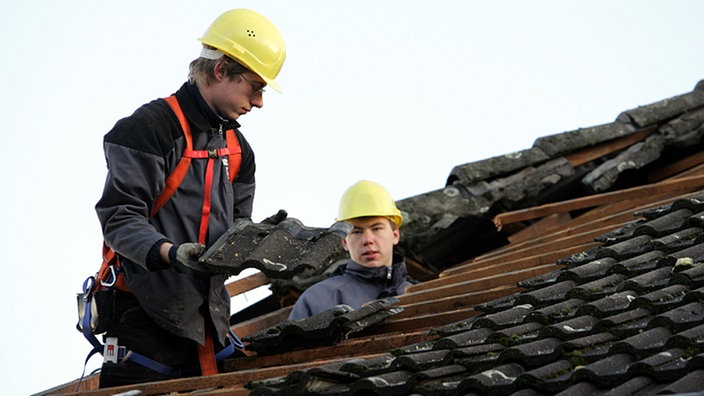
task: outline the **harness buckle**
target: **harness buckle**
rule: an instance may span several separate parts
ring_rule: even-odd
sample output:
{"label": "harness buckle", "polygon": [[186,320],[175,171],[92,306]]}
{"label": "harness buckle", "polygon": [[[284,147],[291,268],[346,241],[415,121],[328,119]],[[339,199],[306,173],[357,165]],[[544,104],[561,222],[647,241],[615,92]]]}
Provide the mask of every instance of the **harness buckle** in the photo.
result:
{"label": "harness buckle", "polygon": [[209,158],[217,158],[218,156],[218,150],[216,149],[209,149],[207,150]]}

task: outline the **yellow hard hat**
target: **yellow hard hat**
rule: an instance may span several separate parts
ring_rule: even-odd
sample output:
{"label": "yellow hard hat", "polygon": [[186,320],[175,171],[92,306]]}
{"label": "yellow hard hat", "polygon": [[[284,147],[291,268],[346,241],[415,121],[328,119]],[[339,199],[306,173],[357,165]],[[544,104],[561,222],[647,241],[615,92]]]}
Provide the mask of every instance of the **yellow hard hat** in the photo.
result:
{"label": "yellow hard hat", "polygon": [[239,62],[261,77],[266,83],[277,91],[281,92],[275,79],[280,71],[286,56],[286,49],[282,35],[273,23],[259,13],[246,9],[234,9],[225,12],[215,19],[202,37],[198,39],[202,43],[213,47]]}
{"label": "yellow hard hat", "polygon": [[344,193],[340,201],[339,212],[336,221],[345,221],[351,219],[360,217],[379,216],[390,218],[399,228],[402,223],[402,216],[400,211],[396,206],[394,200],[385,188],[374,182],[366,180],[362,180],[349,187]]}

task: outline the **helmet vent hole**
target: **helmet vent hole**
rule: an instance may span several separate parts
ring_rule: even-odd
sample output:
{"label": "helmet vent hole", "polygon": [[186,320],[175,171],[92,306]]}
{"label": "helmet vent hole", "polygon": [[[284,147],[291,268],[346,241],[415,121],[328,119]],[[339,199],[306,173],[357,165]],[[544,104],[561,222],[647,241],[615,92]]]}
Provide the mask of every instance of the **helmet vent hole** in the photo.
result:
{"label": "helmet vent hole", "polygon": [[254,30],[252,30],[248,29],[247,32],[248,36],[251,37],[256,37],[256,34]]}

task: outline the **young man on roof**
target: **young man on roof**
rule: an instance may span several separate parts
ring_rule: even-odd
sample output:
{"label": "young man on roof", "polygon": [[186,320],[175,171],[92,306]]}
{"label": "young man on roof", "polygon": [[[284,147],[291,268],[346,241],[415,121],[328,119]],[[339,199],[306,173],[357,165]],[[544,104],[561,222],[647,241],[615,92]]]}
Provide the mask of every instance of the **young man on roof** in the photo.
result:
{"label": "young man on roof", "polygon": [[342,241],[342,246],[350,255],[350,260],[338,269],[331,277],[309,287],[298,299],[288,319],[304,318],[320,313],[340,304],[346,304],[357,310],[366,303],[381,298],[403,294],[408,286],[415,282],[407,273],[406,264],[402,257],[394,256],[394,247],[400,240],[399,228],[402,223],[402,216],[390,194],[380,184],[364,180],[353,185],[346,190],[341,199],[337,221],[345,221],[351,223],[353,227],[351,231]]}
{"label": "young man on roof", "polygon": [[[255,156],[245,137],[239,132],[238,118],[263,105],[263,92],[267,85],[279,92],[275,80],[285,60],[286,52],[282,35],[270,21],[255,11],[234,8],[215,19],[199,40],[203,46],[200,56],[190,64],[188,79],[171,98],[153,100],[140,107],[130,116],[120,120],[104,138],[104,150],[108,171],[103,194],[96,206],[106,245],[118,254],[127,289],[117,292],[114,313],[114,325],[105,333],[118,343],[114,350],[128,351],[115,362],[105,360],[100,375],[100,387],[113,386],[218,372],[216,354],[229,346],[230,297],[224,286],[225,275],[211,273],[197,262],[197,257],[232,225],[235,219],[251,217],[255,185]],[[169,176],[181,172],[182,179],[172,184],[166,181]]]}

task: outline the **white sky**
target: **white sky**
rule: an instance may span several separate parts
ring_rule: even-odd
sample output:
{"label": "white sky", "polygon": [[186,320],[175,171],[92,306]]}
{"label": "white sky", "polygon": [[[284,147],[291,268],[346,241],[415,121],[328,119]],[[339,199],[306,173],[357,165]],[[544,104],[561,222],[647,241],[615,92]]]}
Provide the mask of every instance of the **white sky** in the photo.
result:
{"label": "white sky", "polygon": [[[442,188],[453,166],[531,147],[537,137],[612,122],[621,111],[691,91],[704,74],[704,54],[702,50],[704,2],[635,0],[479,1],[360,0],[356,1],[92,0],[63,1],[7,0],[0,4],[1,74],[4,78],[0,116],[2,127],[0,234],[2,312],[6,322],[0,340],[0,388],[3,394],[30,394],[79,378],[89,345],[76,330],[75,293],[99,265],[101,233],[93,207],[101,193],[106,170],[102,150],[102,137],[116,121],[149,100],[173,93],[186,78],[188,63],[200,53],[197,39],[220,12],[241,6],[262,12],[278,26],[287,42],[288,58],[278,80],[285,93],[266,92],[264,107],[240,119],[243,131],[257,153],[258,166],[255,222],[283,208],[307,225],[325,227],[332,224],[340,194],[360,178],[381,182],[397,200]],[[93,358],[88,370],[99,367],[99,357]]]}

